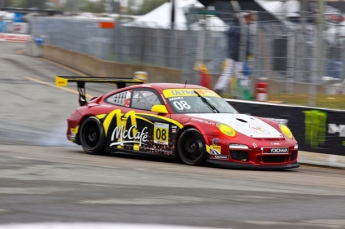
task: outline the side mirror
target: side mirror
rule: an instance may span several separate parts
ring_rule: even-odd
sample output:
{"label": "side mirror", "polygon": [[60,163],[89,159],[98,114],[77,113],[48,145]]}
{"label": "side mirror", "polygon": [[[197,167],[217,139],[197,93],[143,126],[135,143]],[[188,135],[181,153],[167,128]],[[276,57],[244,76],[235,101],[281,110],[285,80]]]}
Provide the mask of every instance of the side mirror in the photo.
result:
{"label": "side mirror", "polygon": [[165,105],[154,105],[151,109],[152,112],[156,112],[162,114],[168,114],[168,111]]}

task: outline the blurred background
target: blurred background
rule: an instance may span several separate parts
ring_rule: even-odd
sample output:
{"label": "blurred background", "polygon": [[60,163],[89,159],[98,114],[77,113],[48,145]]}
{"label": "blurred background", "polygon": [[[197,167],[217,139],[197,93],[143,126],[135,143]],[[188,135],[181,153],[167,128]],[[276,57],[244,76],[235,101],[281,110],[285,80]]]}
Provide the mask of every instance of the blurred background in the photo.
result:
{"label": "blurred background", "polygon": [[[256,19],[252,26],[250,40],[253,55],[250,59],[250,75],[251,83],[246,94],[238,94],[238,85],[230,80],[223,97],[333,108],[345,109],[345,92],[344,73],[345,1],[305,0],[252,0],[240,1],[218,0],[0,0],[0,33],[29,34],[32,38],[27,43],[27,54],[35,56],[46,56],[50,47],[73,51],[107,61],[142,66],[152,66],[162,68],[162,72],[175,71],[182,76],[177,81],[195,84],[201,84],[203,77],[208,77],[212,89],[223,71],[223,63],[227,55],[228,44],[225,32],[234,22],[238,13],[250,11],[254,13]],[[264,92],[268,95],[263,99],[257,99],[258,85],[264,81]],[[165,81],[164,77],[150,77],[149,71],[149,82]],[[108,76],[129,77],[116,74],[111,76],[108,71]]]}

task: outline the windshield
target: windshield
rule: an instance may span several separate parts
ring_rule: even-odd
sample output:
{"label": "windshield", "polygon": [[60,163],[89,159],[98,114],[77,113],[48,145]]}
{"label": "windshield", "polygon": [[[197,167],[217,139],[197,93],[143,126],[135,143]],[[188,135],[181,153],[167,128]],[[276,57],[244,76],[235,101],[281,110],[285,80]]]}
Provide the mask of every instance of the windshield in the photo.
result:
{"label": "windshield", "polygon": [[187,88],[189,89],[168,89],[163,91],[163,94],[168,102],[170,106],[174,111],[174,113],[184,114],[189,113],[213,113],[216,111],[211,107],[215,107],[219,113],[239,113],[235,109],[217,94],[211,90],[203,89],[193,89]]}

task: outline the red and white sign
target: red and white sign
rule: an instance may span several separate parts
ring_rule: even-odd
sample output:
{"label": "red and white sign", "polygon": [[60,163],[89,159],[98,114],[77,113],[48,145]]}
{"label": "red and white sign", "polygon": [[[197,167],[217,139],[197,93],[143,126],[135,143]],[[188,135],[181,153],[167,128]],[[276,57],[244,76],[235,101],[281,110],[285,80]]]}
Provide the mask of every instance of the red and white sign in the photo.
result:
{"label": "red and white sign", "polygon": [[31,38],[31,36],[30,35],[16,34],[4,33],[0,33],[0,41],[4,41],[17,42],[26,42],[30,40]]}
{"label": "red and white sign", "polygon": [[14,22],[9,25],[9,30],[14,33],[21,34],[27,34],[28,32],[28,23]]}

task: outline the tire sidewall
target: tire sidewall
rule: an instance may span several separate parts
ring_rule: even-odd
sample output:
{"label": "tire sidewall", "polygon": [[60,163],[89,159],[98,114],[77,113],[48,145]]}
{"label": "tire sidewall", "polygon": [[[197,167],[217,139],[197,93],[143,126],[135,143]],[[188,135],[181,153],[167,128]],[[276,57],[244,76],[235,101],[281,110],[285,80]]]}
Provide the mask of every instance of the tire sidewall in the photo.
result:
{"label": "tire sidewall", "polygon": [[[99,119],[93,116],[89,116],[91,117],[86,118],[83,122],[80,129],[80,136],[79,134],[80,139],[80,143],[84,151],[89,154],[104,154],[105,152],[105,135],[103,126]],[[91,148],[89,147],[85,144],[84,135],[84,129],[86,124],[90,122],[93,122],[97,124],[99,133],[99,137],[97,145]]]}
{"label": "tire sidewall", "polygon": [[[177,147],[178,157],[183,163],[190,165],[202,165],[205,161],[207,157],[206,146],[204,138],[198,130],[194,128],[190,128],[183,131],[179,138]],[[183,147],[181,141],[183,141],[186,135],[193,132],[200,135],[200,139],[202,140],[203,144],[203,152],[198,159],[191,161],[190,159],[186,158],[182,152],[183,151]]]}

